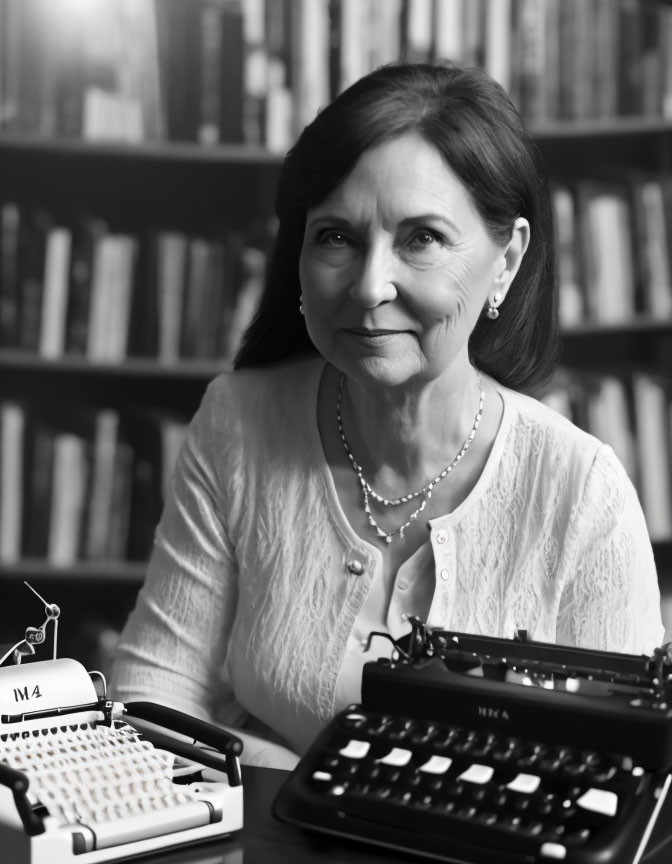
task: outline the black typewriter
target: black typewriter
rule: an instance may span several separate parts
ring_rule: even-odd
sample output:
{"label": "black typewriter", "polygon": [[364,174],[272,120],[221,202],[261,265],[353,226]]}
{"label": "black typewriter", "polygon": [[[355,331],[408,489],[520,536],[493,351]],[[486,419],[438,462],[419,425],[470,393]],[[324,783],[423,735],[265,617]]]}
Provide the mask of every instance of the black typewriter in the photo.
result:
{"label": "black typewriter", "polygon": [[523,862],[582,864],[635,864],[641,859],[669,791],[672,762],[672,652],[667,644],[650,656],[618,654],[533,642],[520,630],[513,639],[489,638],[429,628],[413,618],[411,634],[394,644],[393,656],[364,665],[361,702],[340,713],[320,735],[283,786],[274,803],[274,816],[295,825],[444,861],[483,864]]}

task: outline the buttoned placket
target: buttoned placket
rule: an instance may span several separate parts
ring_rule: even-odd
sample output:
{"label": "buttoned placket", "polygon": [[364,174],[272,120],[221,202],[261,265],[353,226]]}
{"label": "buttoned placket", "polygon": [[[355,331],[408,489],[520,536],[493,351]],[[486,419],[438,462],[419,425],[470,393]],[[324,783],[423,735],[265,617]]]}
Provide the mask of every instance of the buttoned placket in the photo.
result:
{"label": "buttoned placket", "polygon": [[435,565],[435,586],[434,597],[428,615],[427,622],[428,626],[444,628],[448,626],[453,602],[456,574],[456,564],[455,533],[451,526],[444,524],[435,525],[429,524],[430,535]]}

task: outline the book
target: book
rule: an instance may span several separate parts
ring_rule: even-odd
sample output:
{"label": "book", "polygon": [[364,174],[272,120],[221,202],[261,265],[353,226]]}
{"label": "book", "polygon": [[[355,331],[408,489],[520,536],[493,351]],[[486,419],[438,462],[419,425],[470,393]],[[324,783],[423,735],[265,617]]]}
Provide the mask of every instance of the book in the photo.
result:
{"label": "book", "polygon": [[537,122],[546,115],[546,106],[544,102],[544,81],[546,61],[546,38],[547,34],[545,22],[546,5],[535,0],[519,0],[515,8],[512,24],[509,28],[508,38],[511,43],[511,51],[515,59],[515,67],[509,78],[521,115],[529,122]]}
{"label": "book", "polygon": [[603,442],[611,446],[633,483],[637,483],[638,474],[636,441],[629,408],[629,399],[625,383],[622,379],[612,375],[601,375],[593,380],[587,404],[588,431]]}
{"label": "book", "polygon": [[434,54],[436,61],[448,60],[460,63],[462,59],[463,47],[462,37],[464,17],[464,7],[463,0],[436,0],[435,17]]}
{"label": "book", "polygon": [[632,115],[640,113],[643,105],[643,67],[644,43],[642,5],[636,0],[620,0],[619,7],[620,16],[619,20],[618,75],[618,113],[622,115]]}
{"label": "book", "polygon": [[129,331],[129,321],[137,244],[135,238],[118,234],[107,234],[97,239],[94,256],[87,350],[87,355],[91,360],[107,362],[118,362],[126,357]]}
{"label": "book", "polygon": [[111,514],[108,528],[105,555],[108,560],[126,560],[129,556],[129,539],[131,532],[131,523],[136,518],[132,510],[132,493],[135,464],[135,457],[131,446],[123,440],[118,440],[114,463],[114,475],[111,493]]}
{"label": "book", "polygon": [[7,401],[0,403],[0,563],[9,564],[17,562],[21,556],[21,547],[24,481],[23,475],[24,455],[25,409],[18,403]]}
{"label": "book", "polygon": [[118,24],[119,36],[118,78],[120,95],[127,100],[128,105],[138,105],[139,109],[130,109],[133,124],[138,113],[140,131],[137,138],[134,125],[129,136],[132,140],[164,140],[166,126],[163,94],[161,84],[158,38],[158,29],[155,0],[114,0],[113,6]]}
{"label": "book", "polygon": [[584,293],[581,288],[580,277],[578,270],[575,204],[574,195],[567,185],[555,183],[551,187],[551,200],[554,213],[556,232],[558,282],[559,298],[559,317],[562,325],[569,326],[580,323],[586,318],[586,301]]}
{"label": "book", "polygon": [[339,67],[337,75],[337,92],[341,92],[346,89],[370,70],[368,59],[369,27],[368,17],[371,11],[371,5],[370,0],[361,1],[357,0],[340,0],[338,7],[339,12],[338,27],[339,38],[338,43]]}
{"label": "book", "polygon": [[221,142],[242,143],[245,139],[244,120],[245,100],[244,83],[245,65],[244,40],[244,24],[241,2],[226,0],[221,7],[219,28],[221,50],[220,79],[220,115],[221,119],[220,138]]}
{"label": "book", "polygon": [[102,236],[108,233],[108,229],[103,221],[95,218],[83,218],[75,223],[73,230],[71,250],[66,323],[65,350],[67,354],[85,355],[87,351],[95,250]]}
{"label": "book", "polygon": [[264,0],[243,0],[242,6],[244,55],[243,60],[243,136],[246,143],[257,146],[264,146],[266,134],[266,97],[269,84],[268,75],[269,56],[266,47],[266,16]]}
{"label": "book", "polygon": [[41,0],[24,0],[14,9],[18,13],[14,36],[17,40],[16,53],[16,115],[11,131],[23,134],[49,134],[49,128],[43,128],[45,103],[43,97],[43,89],[47,73],[50,41],[47,37],[48,28],[44,27],[43,20],[48,10]]}
{"label": "book", "polygon": [[162,484],[163,480],[162,447],[159,417],[155,412],[145,411],[125,412],[120,429],[120,440],[127,449],[121,449],[121,453],[132,454],[131,474],[125,478],[128,482],[115,490],[120,502],[125,500],[126,504],[117,503],[112,510],[122,520],[125,512],[130,515],[123,525],[127,530],[124,553],[127,559],[134,561],[147,561],[152,548],[154,534],[162,509]]}
{"label": "book", "polygon": [[87,475],[88,469],[86,440],[71,432],[62,432],[55,435],[53,443],[53,473],[51,489],[49,531],[47,553],[47,560],[55,566],[64,567],[72,564],[80,557],[87,486]]}
{"label": "book", "polygon": [[210,245],[208,241],[202,238],[190,238],[187,253],[187,271],[181,319],[180,346],[180,358],[195,358],[201,356],[202,346],[204,317],[203,310],[207,307],[209,295],[213,289],[210,283]]}
{"label": "book", "polygon": [[165,133],[168,139],[174,141],[196,141],[198,125],[199,100],[194,92],[199,66],[199,4],[182,0],[160,0],[155,6],[159,66],[162,98],[165,115]]}
{"label": "book", "polygon": [[543,119],[552,121],[560,118],[561,86],[561,68],[564,64],[564,57],[561,53],[560,38],[560,21],[562,0],[544,0],[544,58],[543,75],[541,83],[541,103],[543,107]]}
{"label": "book", "polygon": [[43,294],[38,351],[45,358],[56,358],[63,354],[65,348],[71,247],[72,243],[72,233],[68,227],[53,227],[48,231],[46,241]]}
{"label": "book", "polygon": [[662,112],[663,90],[663,68],[661,19],[658,4],[642,4],[639,11],[641,22],[641,97],[638,109],[642,115],[659,116]]}
{"label": "book", "polygon": [[609,0],[594,0],[595,8],[594,30],[595,34],[593,58],[592,101],[591,99],[592,116],[599,118],[611,118],[617,115],[619,107],[619,92],[618,88],[620,55],[619,51],[620,37],[619,31],[620,21],[619,4]]}
{"label": "book", "polygon": [[19,225],[18,260],[19,288],[18,347],[33,351],[38,351],[41,327],[47,238],[51,223],[51,216],[45,211],[39,210],[25,215]]}
{"label": "book", "polygon": [[632,177],[633,210],[637,240],[641,264],[641,308],[643,312],[661,320],[668,320],[672,315],[672,270],[668,240],[672,235],[672,226],[668,222],[672,216],[666,205],[662,181],[656,177]]}
{"label": "book", "polygon": [[94,86],[89,86],[85,89],[83,101],[82,137],[87,140],[101,142],[112,141],[141,142],[144,136],[141,106],[137,100]]}
{"label": "book", "polygon": [[270,152],[284,154],[289,150],[293,142],[293,99],[291,91],[287,84],[287,68],[284,62],[276,58],[269,58],[267,66],[268,84],[267,89],[265,111],[265,146]]}
{"label": "book", "polygon": [[[369,69],[373,70],[381,66],[398,60],[400,52],[401,36],[400,32],[402,0],[370,0],[368,20],[366,26],[367,33],[376,34],[374,38],[369,39],[368,51],[369,61]],[[432,31],[430,49],[433,51],[436,29],[434,25],[436,5],[434,4],[433,15],[430,25]]]}
{"label": "book", "polygon": [[266,265],[266,256],[263,251],[252,247],[246,247],[242,251],[243,275],[235,298],[235,302],[228,330],[226,350],[221,353],[229,359],[233,359],[241,345],[243,336],[253,319],[258,309],[264,289]]}
{"label": "book", "polygon": [[485,0],[465,0],[462,11],[462,46],[460,58],[461,64],[465,66],[475,66],[480,68],[484,67],[485,27]]}
{"label": "book", "polygon": [[2,36],[2,46],[0,52],[0,129],[10,132],[19,130],[19,103],[20,99],[19,84],[21,60],[21,17],[24,13],[23,4],[25,0],[4,0],[0,5],[0,32]]}
{"label": "book", "polygon": [[[198,93],[199,111],[196,137],[199,143],[206,146],[219,143],[222,138],[223,129],[222,122],[222,110],[233,112],[242,110],[242,100],[239,96],[232,104],[223,105],[222,85],[224,76],[224,64],[223,47],[224,29],[222,17],[223,11],[220,5],[215,3],[200,3],[199,8],[199,80]],[[236,29],[235,36],[242,36],[242,28],[236,20]]]}
{"label": "book", "polygon": [[143,140],[144,133],[141,102],[132,89],[134,74],[128,54],[134,34],[125,32],[125,0],[115,3],[106,1],[93,4],[86,4],[78,16],[77,27],[83,50],[82,64],[83,72],[81,134],[84,139],[95,141],[127,141],[138,142]]}
{"label": "book", "polygon": [[663,117],[668,118],[672,117],[672,7],[662,4],[659,10],[660,20],[660,48],[662,61],[661,78],[661,112]]}
{"label": "book", "polygon": [[485,71],[508,91],[511,84],[512,0],[487,0],[486,9],[484,64]]}
{"label": "book", "polygon": [[[292,71],[291,75],[294,113],[294,131],[297,136],[307,124],[313,120],[320,109],[328,104],[330,96],[329,69],[329,15],[328,8],[329,0],[295,0],[292,6],[293,14],[292,55]],[[343,32],[343,40],[347,38]]]}
{"label": "book", "polygon": [[653,380],[650,376],[639,373],[633,376],[633,393],[637,424],[637,448],[639,463],[639,480],[638,489],[651,540],[672,540],[672,481],[671,442],[669,425],[670,399],[662,384]]}
{"label": "book", "polygon": [[21,543],[22,557],[46,558],[48,549],[51,509],[54,431],[44,417],[29,416],[25,425],[24,444],[24,462],[23,466],[24,486],[22,521],[22,538]]}
{"label": "book", "polygon": [[84,557],[91,560],[102,560],[108,557],[109,536],[113,517],[115,476],[118,469],[117,449],[119,442],[119,412],[112,410],[102,410],[95,416],[91,460],[91,479],[89,493],[89,502],[84,545]]}
{"label": "book", "polygon": [[[264,17],[267,81],[265,101],[265,145],[271,152],[284,153],[294,144],[294,129],[292,83],[292,43],[293,35],[291,0],[276,0],[265,4]],[[330,84],[332,97],[337,94],[337,83],[331,79]],[[334,49],[327,60],[330,70],[333,63]],[[338,10],[332,9],[332,17],[339,15]]]}
{"label": "book", "polygon": [[577,186],[579,221],[579,235],[581,239],[581,255],[590,317],[598,323],[621,323],[631,319],[635,311],[635,294],[636,278],[633,242],[634,237],[628,191],[625,184],[594,181],[581,181]]}
{"label": "book", "polygon": [[187,236],[178,232],[160,232],[156,238],[155,243],[158,320],[158,362],[169,364],[178,362],[180,355],[180,347],[185,287],[188,241]]}
{"label": "book", "polygon": [[7,347],[13,347],[18,343],[19,324],[20,293],[19,280],[19,254],[20,212],[18,206],[12,202],[5,202],[0,207],[0,346]]}
{"label": "book", "polygon": [[433,38],[433,10],[431,0],[408,0],[407,4],[406,21],[405,46],[404,59],[410,62],[425,62],[431,58]]}

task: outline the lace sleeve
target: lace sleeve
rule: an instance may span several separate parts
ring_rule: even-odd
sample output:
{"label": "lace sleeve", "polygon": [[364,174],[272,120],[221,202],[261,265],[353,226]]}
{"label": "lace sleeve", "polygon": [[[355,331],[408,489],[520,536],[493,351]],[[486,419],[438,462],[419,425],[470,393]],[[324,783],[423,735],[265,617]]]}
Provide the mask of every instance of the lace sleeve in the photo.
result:
{"label": "lace sleeve", "polygon": [[180,452],[155,539],[146,579],[118,644],[111,685],[116,697],[124,701],[135,699],[150,699],[209,720],[217,713],[227,686],[222,671],[237,600],[237,563],[226,525],[226,489],[221,477],[221,461],[225,447],[221,434],[222,393],[211,386],[190,426],[185,443]]}
{"label": "lace sleeve", "polygon": [[664,630],[661,618],[659,589],[652,550],[642,510],[634,488],[611,448],[604,445],[598,450],[587,478],[582,498],[572,514],[564,550],[565,584],[560,603],[557,637],[559,643],[627,653],[649,653],[662,642]]}

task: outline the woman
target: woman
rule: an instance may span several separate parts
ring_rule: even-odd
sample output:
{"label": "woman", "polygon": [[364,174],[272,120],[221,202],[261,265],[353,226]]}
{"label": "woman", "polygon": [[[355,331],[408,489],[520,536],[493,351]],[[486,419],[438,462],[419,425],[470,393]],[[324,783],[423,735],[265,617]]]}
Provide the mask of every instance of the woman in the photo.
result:
{"label": "woman", "polygon": [[364,638],[373,628],[401,636],[412,613],[434,626],[511,637],[520,626],[536,639],[628,652],[651,651],[663,637],[653,555],[636,495],[613,451],[523,393],[548,376],[554,365],[557,333],[551,213],[536,153],[503,89],[480,72],[422,65],[384,67],[361,80],[317,116],[285,160],[278,195],[279,232],[262,307],[237,359],[237,371],[219,377],[208,389],[179,460],[144,587],[120,643],[114,685],[120,699],[149,698],[245,730],[246,761],[289,768],[336,711],[359,698]]}

